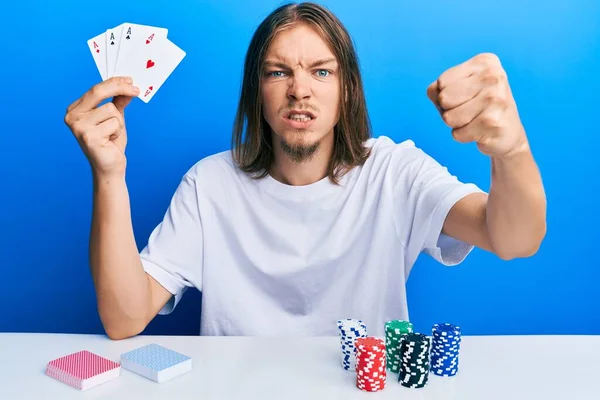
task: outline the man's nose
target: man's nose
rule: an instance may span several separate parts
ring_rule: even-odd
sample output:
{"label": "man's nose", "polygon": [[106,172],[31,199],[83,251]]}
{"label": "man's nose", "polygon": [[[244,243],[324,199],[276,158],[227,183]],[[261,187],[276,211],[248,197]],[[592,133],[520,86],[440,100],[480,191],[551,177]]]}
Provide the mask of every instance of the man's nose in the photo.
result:
{"label": "man's nose", "polygon": [[311,86],[310,78],[303,73],[297,73],[291,77],[290,81],[290,85],[288,91],[288,96],[295,100],[300,100],[310,98],[311,94]]}

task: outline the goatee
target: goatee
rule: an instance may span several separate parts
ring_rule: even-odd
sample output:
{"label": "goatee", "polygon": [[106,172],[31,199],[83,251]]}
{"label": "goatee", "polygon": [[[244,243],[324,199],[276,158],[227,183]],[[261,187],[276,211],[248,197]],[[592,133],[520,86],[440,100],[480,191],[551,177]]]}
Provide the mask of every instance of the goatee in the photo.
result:
{"label": "goatee", "polygon": [[312,159],[319,148],[321,143],[318,141],[314,143],[308,144],[298,143],[300,144],[292,144],[288,143],[285,139],[281,138],[280,143],[283,151],[293,162],[297,163],[301,163]]}

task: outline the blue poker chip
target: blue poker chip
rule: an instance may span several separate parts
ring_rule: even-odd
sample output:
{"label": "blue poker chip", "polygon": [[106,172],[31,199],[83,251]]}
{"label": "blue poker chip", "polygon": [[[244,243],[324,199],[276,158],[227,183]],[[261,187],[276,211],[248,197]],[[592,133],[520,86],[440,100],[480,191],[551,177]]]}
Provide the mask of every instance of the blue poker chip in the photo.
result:
{"label": "blue poker chip", "polygon": [[436,323],[438,324],[434,324],[432,329],[433,333],[438,333],[444,335],[452,334],[459,335],[461,334],[461,328],[457,325],[449,323]]}
{"label": "blue poker chip", "polygon": [[430,370],[434,375],[449,377],[456,375],[458,371],[460,346],[461,340],[461,329],[458,325],[447,323],[433,324],[432,331],[432,345],[430,363]]}

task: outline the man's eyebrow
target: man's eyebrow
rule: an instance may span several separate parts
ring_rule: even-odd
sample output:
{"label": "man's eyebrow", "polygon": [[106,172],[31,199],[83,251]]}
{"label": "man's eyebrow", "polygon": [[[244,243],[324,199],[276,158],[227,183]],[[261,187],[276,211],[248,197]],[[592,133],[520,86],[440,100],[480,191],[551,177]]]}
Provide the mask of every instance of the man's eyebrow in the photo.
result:
{"label": "man's eyebrow", "polygon": [[[336,62],[336,58],[326,58],[324,59],[320,59],[313,62],[309,65],[309,68],[313,68],[315,67],[324,65],[332,62]],[[265,67],[278,67],[288,69],[291,67],[280,61],[278,61],[266,60],[264,63]]]}

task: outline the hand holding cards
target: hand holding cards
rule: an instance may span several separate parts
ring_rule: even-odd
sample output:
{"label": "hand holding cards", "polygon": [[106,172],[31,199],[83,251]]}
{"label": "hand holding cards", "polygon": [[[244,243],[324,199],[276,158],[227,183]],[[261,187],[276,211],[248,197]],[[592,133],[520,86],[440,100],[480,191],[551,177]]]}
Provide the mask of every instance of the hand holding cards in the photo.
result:
{"label": "hand holding cards", "polygon": [[133,85],[139,87],[140,91],[138,97],[147,104],[187,54],[167,38],[168,30],[164,28],[128,23],[124,23],[88,40],[88,45],[102,79],[106,80],[114,76],[128,76],[134,79]]}

